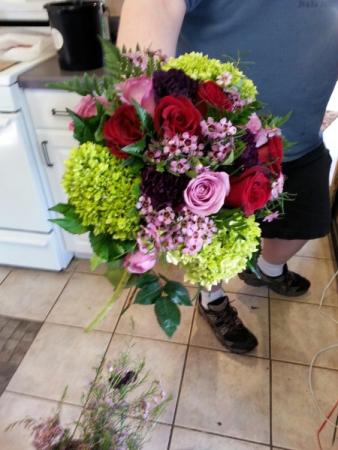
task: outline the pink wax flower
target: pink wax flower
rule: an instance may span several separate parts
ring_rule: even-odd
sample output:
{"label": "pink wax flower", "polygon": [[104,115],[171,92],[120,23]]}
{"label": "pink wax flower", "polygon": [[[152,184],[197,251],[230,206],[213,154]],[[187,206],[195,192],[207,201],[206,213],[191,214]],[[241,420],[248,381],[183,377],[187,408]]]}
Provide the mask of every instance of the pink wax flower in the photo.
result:
{"label": "pink wax flower", "polygon": [[155,107],[155,103],[153,89],[152,80],[145,76],[140,76],[127,79],[127,80],[116,85],[116,88],[120,95],[121,101],[128,104],[132,104],[133,100],[137,102],[153,117]]}
{"label": "pink wax flower", "polygon": [[184,198],[186,206],[194,213],[201,216],[206,216],[217,213],[223,207],[226,196],[230,193],[230,183],[228,174],[224,172],[216,172],[208,171],[200,174],[190,181],[184,192]]}
{"label": "pink wax flower", "polygon": [[277,211],[275,211],[264,217],[263,222],[269,222],[269,223],[278,218],[279,216],[279,212]]}
{"label": "pink wax flower", "polygon": [[252,113],[249,117],[249,120],[246,126],[246,127],[252,134],[256,135],[262,128],[262,124],[260,119],[256,113]]}
{"label": "pink wax flower", "polygon": [[[79,103],[75,106],[74,111],[77,115],[83,118],[87,118],[95,116],[97,113],[96,101],[100,103],[105,107],[109,106],[108,105],[108,100],[103,96],[98,96],[94,97],[90,95],[85,95],[87,96],[82,97]],[[74,131],[74,124],[72,120],[68,126],[69,130]]]}
{"label": "pink wax flower", "polygon": [[137,274],[144,273],[153,268],[156,263],[156,256],[157,258],[156,252],[153,251],[149,253],[145,254],[140,251],[135,252],[127,255],[124,259],[123,266],[131,273],[135,273]]}
{"label": "pink wax flower", "polygon": [[276,199],[282,194],[284,185],[284,175],[282,174],[280,174],[279,178],[275,181],[273,182],[271,192],[270,200],[274,200]]}

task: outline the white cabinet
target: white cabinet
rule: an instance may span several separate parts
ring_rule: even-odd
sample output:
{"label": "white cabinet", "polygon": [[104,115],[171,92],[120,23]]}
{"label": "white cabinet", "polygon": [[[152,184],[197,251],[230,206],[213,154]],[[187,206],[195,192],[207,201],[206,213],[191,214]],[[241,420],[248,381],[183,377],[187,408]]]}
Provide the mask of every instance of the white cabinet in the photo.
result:
{"label": "white cabinet", "polygon": [[51,229],[51,225],[46,219],[46,209],[44,199],[40,187],[38,176],[33,163],[25,124],[20,110],[19,112],[5,113],[0,114],[0,228],[5,229],[27,231],[45,233],[49,233]]}
{"label": "white cabinet", "polygon": [[[67,108],[73,109],[80,98],[78,95],[62,91],[27,89],[25,93],[34,125],[35,129],[37,147],[40,160],[48,181],[54,203],[65,202],[67,198],[61,184],[63,175],[65,169],[64,162],[69,156],[71,149],[77,146],[78,142],[72,137],[72,132],[68,130],[69,117],[65,112]],[[62,231],[67,250],[71,251],[82,257],[89,257],[91,254],[90,244],[87,235],[73,235],[64,231]]]}

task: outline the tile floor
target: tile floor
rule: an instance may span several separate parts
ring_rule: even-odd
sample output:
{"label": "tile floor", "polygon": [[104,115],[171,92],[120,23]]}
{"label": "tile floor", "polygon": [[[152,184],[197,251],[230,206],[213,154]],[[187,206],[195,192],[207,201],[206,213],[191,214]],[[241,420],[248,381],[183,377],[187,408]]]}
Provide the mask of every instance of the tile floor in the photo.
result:
{"label": "tile floor", "polygon": [[[95,374],[94,370],[103,358],[112,359],[122,350],[130,347],[132,354],[145,356],[148,366],[173,396],[173,401],[161,420],[145,450],[259,450],[267,449],[317,450],[316,433],[323,421],[311,399],[308,384],[309,364],[315,352],[338,341],[338,327],[328,317],[338,319],[338,289],[335,283],[328,292],[321,315],[317,306],[323,288],[336,269],[331,256],[328,238],[309,243],[290,263],[290,267],[301,272],[313,281],[310,292],[303,297],[294,300],[281,297],[263,288],[248,288],[237,278],[225,286],[244,320],[259,338],[259,346],[252,354],[245,356],[232,355],[221,347],[207,326],[193,308],[182,308],[182,326],[170,341],[158,327],[151,307],[134,305],[121,317],[121,310],[124,303],[130,299],[131,292],[126,290],[105,321],[88,335],[83,329],[111,292],[112,288],[102,275],[102,268],[92,275],[87,261],[75,260],[65,272],[57,273],[0,267],[0,315],[11,321],[35,321],[43,324],[0,399],[0,450],[31,450],[27,431],[22,428],[7,432],[3,431],[8,424],[29,414],[38,418],[47,414],[55,408],[66,384],[68,391],[62,414],[63,420],[68,423],[80,416],[83,396]],[[338,348],[320,355],[313,372],[313,386],[319,406],[326,414],[338,399]],[[333,428],[327,424],[321,434],[322,450],[338,450],[338,439],[332,444]],[[174,269],[168,274],[176,279],[182,278],[179,272]],[[188,287],[193,295],[194,288]]]}

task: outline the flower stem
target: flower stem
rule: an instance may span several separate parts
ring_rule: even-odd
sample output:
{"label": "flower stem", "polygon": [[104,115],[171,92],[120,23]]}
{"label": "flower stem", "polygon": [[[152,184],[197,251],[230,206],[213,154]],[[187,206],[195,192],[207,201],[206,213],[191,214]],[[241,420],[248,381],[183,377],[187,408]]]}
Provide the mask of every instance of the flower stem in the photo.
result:
{"label": "flower stem", "polygon": [[121,293],[125,287],[131,275],[126,269],[123,273],[119,282],[111,297],[99,312],[96,316],[85,329],[86,333],[92,331],[98,324],[102,322],[109,312],[113,305],[119,298]]}

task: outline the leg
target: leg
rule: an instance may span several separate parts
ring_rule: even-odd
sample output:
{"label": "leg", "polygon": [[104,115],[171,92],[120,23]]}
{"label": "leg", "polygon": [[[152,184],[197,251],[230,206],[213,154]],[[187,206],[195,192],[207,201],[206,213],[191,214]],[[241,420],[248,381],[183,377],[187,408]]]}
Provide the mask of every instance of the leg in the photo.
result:
{"label": "leg", "polygon": [[263,239],[263,246],[261,254],[265,260],[271,264],[279,265],[281,264],[283,265],[303,247],[308,241],[299,239],[288,240],[275,238],[276,239]]}
{"label": "leg", "polygon": [[288,270],[286,262],[299,251],[308,240],[324,236],[330,231],[330,208],[328,184],[328,178],[331,161],[329,154],[324,146],[320,147],[297,160],[283,164],[283,172],[286,176],[285,191],[295,196],[291,201],[285,201],[285,214],[278,219],[270,223],[262,223],[263,249],[258,261],[255,274],[248,270],[240,274],[240,278],[248,284],[256,286],[266,285],[279,294],[287,296],[297,296],[305,294],[310,286],[310,282],[300,275]]}

